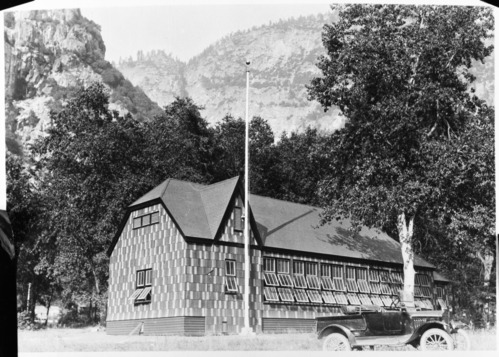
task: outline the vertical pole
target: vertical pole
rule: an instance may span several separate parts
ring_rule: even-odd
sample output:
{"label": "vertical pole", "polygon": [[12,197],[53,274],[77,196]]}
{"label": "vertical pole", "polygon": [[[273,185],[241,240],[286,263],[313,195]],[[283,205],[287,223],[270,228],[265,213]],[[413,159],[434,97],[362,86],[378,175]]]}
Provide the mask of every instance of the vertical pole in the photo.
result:
{"label": "vertical pole", "polygon": [[245,166],[244,189],[245,200],[244,207],[245,211],[244,214],[244,253],[245,257],[244,274],[244,327],[241,334],[252,334],[249,321],[249,309],[250,287],[250,260],[249,247],[250,243],[249,230],[249,72],[250,74],[249,68],[250,62],[246,60],[246,98],[245,137]]}
{"label": "vertical pole", "polygon": [[27,310],[29,313],[30,309],[29,311],[30,307],[30,297],[31,287],[31,283],[29,283],[28,286],[27,302]]}

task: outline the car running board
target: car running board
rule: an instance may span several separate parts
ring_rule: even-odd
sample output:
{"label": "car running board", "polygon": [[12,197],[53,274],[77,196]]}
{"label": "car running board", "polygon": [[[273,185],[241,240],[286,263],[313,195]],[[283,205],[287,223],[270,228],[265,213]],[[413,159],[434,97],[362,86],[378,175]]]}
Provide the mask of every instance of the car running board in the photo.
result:
{"label": "car running board", "polygon": [[359,346],[382,345],[405,345],[412,335],[413,334],[407,334],[405,335],[383,336],[374,336],[360,337],[356,337],[355,346]]}

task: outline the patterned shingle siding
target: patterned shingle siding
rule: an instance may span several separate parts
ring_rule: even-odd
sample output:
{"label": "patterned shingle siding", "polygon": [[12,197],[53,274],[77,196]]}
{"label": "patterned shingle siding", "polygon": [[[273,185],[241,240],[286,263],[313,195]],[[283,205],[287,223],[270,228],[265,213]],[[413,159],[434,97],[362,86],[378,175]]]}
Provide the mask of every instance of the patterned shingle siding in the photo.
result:
{"label": "patterned shingle siding", "polygon": [[[185,316],[186,300],[186,248],[187,244],[162,206],[158,204],[132,212],[125,226],[110,258],[110,270],[108,300],[108,321],[137,320],[135,319]],[[152,293],[151,304],[135,305],[129,298],[135,290],[136,282],[136,270],[152,268]],[[159,210],[159,223],[142,228],[132,229],[133,218]]]}

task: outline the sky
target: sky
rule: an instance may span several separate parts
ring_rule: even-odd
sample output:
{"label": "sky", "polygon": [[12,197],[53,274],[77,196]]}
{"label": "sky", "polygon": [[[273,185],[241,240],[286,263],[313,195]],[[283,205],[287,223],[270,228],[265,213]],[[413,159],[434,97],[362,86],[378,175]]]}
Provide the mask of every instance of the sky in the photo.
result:
{"label": "sky", "polygon": [[82,15],[92,20],[101,26],[101,33],[106,45],[106,60],[118,62],[119,58],[136,57],[137,50],[147,51],[161,49],[185,62],[202,52],[205,48],[219,39],[233,32],[278,21],[284,19],[306,15],[331,12],[328,3],[316,4],[258,4],[254,5],[244,4],[199,4],[156,6],[102,8],[91,7],[81,7]]}

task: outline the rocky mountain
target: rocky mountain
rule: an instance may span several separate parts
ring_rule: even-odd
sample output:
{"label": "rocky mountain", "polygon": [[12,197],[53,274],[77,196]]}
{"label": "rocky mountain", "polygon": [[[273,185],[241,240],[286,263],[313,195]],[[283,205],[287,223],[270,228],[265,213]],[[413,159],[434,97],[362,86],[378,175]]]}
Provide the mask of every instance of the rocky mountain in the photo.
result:
{"label": "rocky mountain", "polygon": [[177,95],[189,95],[197,105],[205,107],[203,114],[210,123],[215,123],[228,113],[238,117],[245,117],[246,82],[246,59],[250,59],[250,116],[258,115],[266,119],[276,134],[297,129],[302,129],[308,125],[329,129],[334,129],[343,126],[343,118],[338,116],[337,110],[324,113],[319,104],[308,101],[305,86],[319,72],[315,65],[318,56],[324,52],[321,40],[322,26],[327,22],[334,21],[336,14],[303,17],[279,22],[234,33],[221,39],[185,64],[160,51],[145,54],[139,53],[136,59],[123,61],[115,66],[134,84],[140,87],[161,106],[168,104]]}
{"label": "rocky mountain", "polygon": [[[344,125],[344,119],[336,108],[325,113],[317,103],[308,101],[305,87],[319,72],[315,64],[319,55],[324,53],[321,37],[323,24],[337,20],[337,14],[331,13],[282,21],[231,34],[216,42],[185,64],[160,51],[156,51],[145,54],[139,52],[136,59],[130,58],[117,64],[117,68],[134,84],[140,87],[161,106],[167,105],[176,96],[188,95],[198,104],[205,108],[203,113],[210,123],[215,123],[227,113],[244,118],[245,112],[246,71],[245,60],[251,59],[250,116],[259,115],[267,120],[276,134],[286,131],[299,130],[309,125],[333,130]],[[484,64],[475,63],[472,71],[477,78],[475,85],[477,95],[492,105],[494,96],[493,55]]]}
{"label": "rocky mountain", "polygon": [[142,90],[135,87],[104,58],[106,48],[101,36],[99,26],[81,15],[80,11],[76,9],[68,10],[51,10],[5,13],[4,19],[6,98],[6,126],[7,146],[10,151],[20,154],[40,135],[44,133],[50,124],[50,112],[59,110],[77,89],[96,81],[103,82],[109,89],[111,97],[111,108],[123,113],[130,112],[143,120],[160,112],[160,108],[144,94]]}

